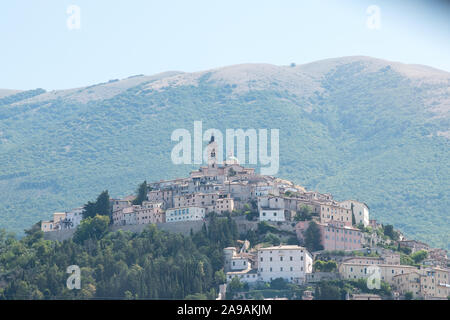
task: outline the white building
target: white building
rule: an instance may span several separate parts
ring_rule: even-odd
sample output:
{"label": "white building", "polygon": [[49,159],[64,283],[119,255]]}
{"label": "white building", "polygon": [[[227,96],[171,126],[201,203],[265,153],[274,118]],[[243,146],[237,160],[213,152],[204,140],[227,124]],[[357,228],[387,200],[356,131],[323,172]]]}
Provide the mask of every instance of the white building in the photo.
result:
{"label": "white building", "polygon": [[263,209],[263,208],[259,210],[259,220],[262,221],[285,221],[285,218],[284,209]]}
{"label": "white building", "polygon": [[275,196],[260,196],[262,197],[258,197],[258,208],[259,210],[263,208],[278,209],[285,209],[285,202],[283,197]]}
{"label": "white building", "polygon": [[65,228],[72,229],[77,228],[78,224],[79,226],[83,217],[82,216],[83,208],[81,207],[77,208],[75,208],[66,213],[65,220],[65,224],[64,222]]}
{"label": "white building", "polygon": [[236,276],[241,282],[245,282],[251,284],[260,281],[258,274],[256,269],[246,268],[248,269],[237,271],[231,271],[226,273],[226,279],[227,283],[231,282]]}
{"label": "white building", "polygon": [[305,273],[312,273],[313,258],[306,248],[295,245],[285,245],[281,246],[276,246],[258,249],[258,272],[260,281],[269,282],[277,278],[282,278],[290,282],[300,283],[304,283],[305,279]]}
{"label": "white building", "polygon": [[223,249],[224,255],[224,270],[226,274],[226,280],[228,284],[233,278],[237,277],[241,282],[254,283],[260,280],[259,279],[257,269],[253,265],[252,260],[256,259],[256,254],[246,252],[249,246],[249,242],[247,240],[238,253],[236,247],[228,247]]}
{"label": "white building", "polygon": [[166,222],[192,221],[203,220],[205,217],[206,212],[206,208],[202,207],[192,206],[188,206],[190,207],[184,207],[168,209],[166,211]]}
{"label": "white building", "polygon": [[364,203],[353,200],[346,200],[341,202],[340,201],[341,207],[342,206],[347,209],[352,209],[355,218],[356,224],[362,223],[366,228],[370,223],[369,210],[368,206]]}
{"label": "white building", "polygon": [[237,253],[237,251],[235,247],[228,247],[223,249],[224,253],[224,270],[225,272],[232,271],[241,271],[251,267],[251,262],[248,254],[244,252]]}

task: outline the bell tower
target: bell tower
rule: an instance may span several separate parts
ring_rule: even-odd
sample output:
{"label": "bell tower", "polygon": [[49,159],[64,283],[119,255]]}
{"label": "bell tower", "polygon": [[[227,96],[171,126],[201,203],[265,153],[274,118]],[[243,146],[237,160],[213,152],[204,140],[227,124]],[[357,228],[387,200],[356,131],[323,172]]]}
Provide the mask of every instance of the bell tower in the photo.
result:
{"label": "bell tower", "polygon": [[208,167],[215,168],[217,167],[217,159],[216,155],[217,151],[217,144],[214,139],[214,135],[212,135],[209,143],[207,147],[208,159]]}

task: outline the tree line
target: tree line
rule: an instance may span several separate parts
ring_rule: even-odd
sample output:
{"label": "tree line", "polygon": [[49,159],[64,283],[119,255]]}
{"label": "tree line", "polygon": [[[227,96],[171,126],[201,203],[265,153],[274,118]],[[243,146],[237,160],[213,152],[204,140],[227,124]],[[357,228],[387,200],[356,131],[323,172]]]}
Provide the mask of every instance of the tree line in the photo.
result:
{"label": "tree line", "polygon": [[[235,245],[238,238],[237,226],[231,217],[218,217],[212,213],[208,227],[205,223],[200,231],[185,236],[158,230],[155,225],[150,225],[140,234],[122,231],[108,232],[109,217],[100,215],[85,218],[78,228],[73,238],[62,242],[45,240],[38,224],[26,231],[26,236],[19,240],[4,230],[0,230],[0,299],[177,299],[197,297],[215,299],[219,284],[226,282],[223,270],[223,247]],[[66,273],[67,266],[78,265],[81,271],[81,289],[67,289],[66,282],[70,274]]]}

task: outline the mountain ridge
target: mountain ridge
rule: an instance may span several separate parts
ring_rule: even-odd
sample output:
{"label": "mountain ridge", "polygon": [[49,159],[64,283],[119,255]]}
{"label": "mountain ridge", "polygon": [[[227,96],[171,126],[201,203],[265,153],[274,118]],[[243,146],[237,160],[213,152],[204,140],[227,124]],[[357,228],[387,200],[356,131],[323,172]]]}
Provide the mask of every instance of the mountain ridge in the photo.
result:
{"label": "mountain ridge", "polygon": [[170,163],[171,133],[176,128],[192,129],[193,121],[202,120],[205,128],[280,128],[280,171],[277,175],[313,190],[334,193],[338,199],[353,198],[367,202],[376,218],[399,226],[407,235],[448,248],[448,224],[445,211],[449,204],[448,160],[450,92],[450,72],[359,56],[323,60],[296,66],[276,66],[268,64],[244,64],[190,73],[174,71],[151,76],[134,76],[121,80],[54,93],[47,92],[0,106],[0,191],[5,195],[0,204],[0,226],[19,231],[38,220],[48,218],[52,211],[58,211],[81,205],[104,189],[109,189],[112,195],[121,196],[131,193],[141,180],[151,181],[185,175],[193,166],[175,166]]}

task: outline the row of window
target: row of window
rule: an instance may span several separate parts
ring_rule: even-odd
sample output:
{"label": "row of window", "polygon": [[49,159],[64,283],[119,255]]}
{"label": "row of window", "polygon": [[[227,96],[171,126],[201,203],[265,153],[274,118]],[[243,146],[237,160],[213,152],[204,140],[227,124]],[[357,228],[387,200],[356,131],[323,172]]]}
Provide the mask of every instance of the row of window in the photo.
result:
{"label": "row of window", "polygon": [[[293,261],[293,257],[291,255],[289,258],[290,261]],[[278,257],[280,258],[280,261],[283,261],[283,256]],[[273,258],[271,257],[269,257],[269,261],[273,261]],[[303,261],[303,256],[300,256],[300,260]],[[260,257],[260,261],[263,262],[263,257]]]}
{"label": "row of window", "polygon": [[[341,230],[340,234],[341,233],[353,235],[352,234],[360,235],[361,233],[358,231],[353,231],[353,234],[351,230]],[[339,233],[339,229],[336,229],[327,227],[327,231],[330,232],[330,230],[331,229],[331,232],[334,232]]]}
{"label": "row of window", "polygon": [[[366,274],[367,274],[367,268],[363,268],[365,269],[360,269],[360,272]],[[395,269],[393,269],[391,270],[392,274],[395,274]],[[405,272],[402,270],[400,270],[401,274],[402,274]],[[353,267],[352,268],[351,266],[350,271],[353,272]]]}
{"label": "row of window", "polygon": [[[280,267],[280,272],[286,271],[284,269],[284,267]],[[274,272],[272,267],[270,267],[269,270],[269,272]],[[290,266],[289,271],[294,271],[292,266],[291,268]],[[264,270],[261,266],[260,271],[261,272],[265,271]],[[303,267],[302,268],[301,266],[300,271],[303,271]]]}
{"label": "row of window", "polygon": [[[195,216],[190,215],[192,216],[186,216],[178,217],[168,218],[165,220],[169,221],[173,221],[186,220],[192,220],[194,217]],[[197,219],[200,217],[196,216],[195,217]]]}
{"label": "row of window", "polygon": [[[272,214],[275,218],[277,216],[277,212],[273,212]],[[262,212],[262,215],[265,216],[266,216],[266,212]]]}
{"label": "row of window", "polygon": [[[348,242],[353,243],[351,242],[356,243],[354,244],[359,243],[361,243],[361,240],[358,240],[358,241],[355,239],[353,239],[353,242],[352,239],[348,239],[343,237],[341,237],[341,242]],[[325,237],[327,240],[330,239],[328,235],[325,236]],[[337,241],[339,241],[339,238],[336,238]]]}
{"label": "row of window", "polygon": [[[331,210],[333,212],[337,212],[339,211],[335,208]],[[328,212],[330,212],[330,209],[328,206],[327,211]],[[341,214],[342,213],[344,209],[340,209]],[[324,209],[326,208],[322,207],[322,211],[324,211]],[[345,209],[347,213],[348,213],[348,210]]]}
{"label": "row of window", "polygon": [[170,213],[170,215],[176,215],[189,214],[189,208],[185,209],[181,209],[175,210]]}
{"label": "row of window", "polygon": [[[292,250],[278,250],[276,251],[278,254],[282,254],[286,252],[288,253],[292,253]],[[259,251],[259,254],[263,254],[264,251]],[[275,251],[270,250],[269,253],[271,254]],[[300,253],[303,253],[303,251],[304,250],[300,249]]]}

